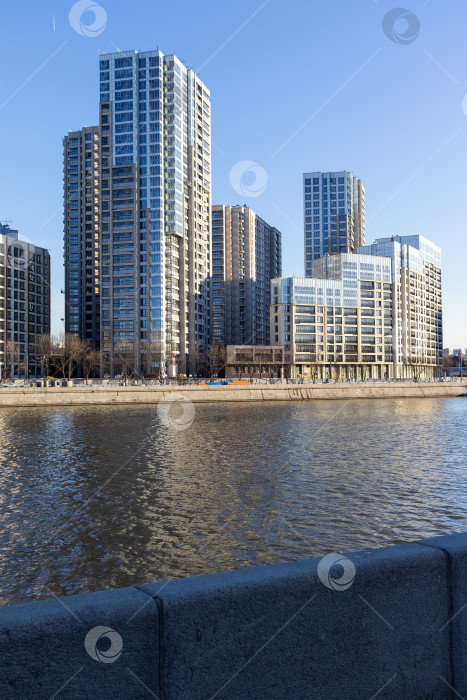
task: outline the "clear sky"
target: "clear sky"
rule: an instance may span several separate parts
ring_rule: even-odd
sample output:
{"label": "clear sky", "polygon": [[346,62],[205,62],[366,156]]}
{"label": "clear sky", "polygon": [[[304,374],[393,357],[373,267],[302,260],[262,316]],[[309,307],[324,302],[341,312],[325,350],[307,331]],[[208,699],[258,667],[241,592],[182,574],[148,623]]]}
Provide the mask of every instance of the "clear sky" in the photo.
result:
{"label": "clear sky", "polygon": [[[467,11],[466,0],[411,0],[404,10],[388,15],[394,0],[196,0],[131,0],[102,0],[95,13],[82,11],[92,0],[76,7],[70,23],[69,10],[77,3],[67,0],[43,0],[39,2],[1,3],[0,82],[0,220],[11,220],[22,236],[50,249],[52,257],[53,331],[61,331],[63,312],[62,138],[67,131],[98,123],[98,51],[160,48],[165,53],[174,52],[197,71],[211,91],[213,148],[213,203],[247,204],[283,232],[283,275],[303,275],[302,172],[312,170],[351,170],[364,181],[366,192],[367,243],[380,236],[421,233],[441,245],[443,257],[444,346],[467,346],[467,235],[467,97]],[[246,170],[240,161],[256,163]]]}

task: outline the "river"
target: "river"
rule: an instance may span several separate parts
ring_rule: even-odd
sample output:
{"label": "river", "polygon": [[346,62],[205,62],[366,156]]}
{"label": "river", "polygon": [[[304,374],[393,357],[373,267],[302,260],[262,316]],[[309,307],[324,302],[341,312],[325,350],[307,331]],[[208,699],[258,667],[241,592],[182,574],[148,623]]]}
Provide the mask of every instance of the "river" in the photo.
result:
{"label": "river", "polygon": [[195,405],[191,423],[182,430],[171,427],[154,406],[0,409],[0,604],[5,604],[269,563],[386,545],[467,529],[467,404],[464,398],[243,403]]}

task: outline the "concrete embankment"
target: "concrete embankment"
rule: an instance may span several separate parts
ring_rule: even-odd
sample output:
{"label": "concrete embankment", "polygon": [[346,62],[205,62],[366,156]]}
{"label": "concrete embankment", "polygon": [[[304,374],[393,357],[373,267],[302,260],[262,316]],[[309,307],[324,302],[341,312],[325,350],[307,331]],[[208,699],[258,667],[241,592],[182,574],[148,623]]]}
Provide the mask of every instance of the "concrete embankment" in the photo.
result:
{"label": "concrete embankment", "polygon": [[174,394],[181,395],[194,403],[237,402],[248,401],[280,401],[324,399],[391,398],[430,398],[467,396],[466,383],[415,383],[401,382],[399,383],[379,383],[307,384],[208,386],[181,386],[177,385],[149,386],[88,386],[37,388],[0,388],[0,407],[54,406],[59,405],[97,405],[157,404],[161,401],[174,401]]}
{"label": "concrete embankment", "polygon": [[0,609],[0,698],[5,699],[40,700],[58,697],[135,700],[152,697],[162,700],[210,700],[280,699],[304,700],[381,698],[392,699],[446,699],[467,697],[467,611],[467,534],[457,534],[398,546],[261,567],[50,600]]}

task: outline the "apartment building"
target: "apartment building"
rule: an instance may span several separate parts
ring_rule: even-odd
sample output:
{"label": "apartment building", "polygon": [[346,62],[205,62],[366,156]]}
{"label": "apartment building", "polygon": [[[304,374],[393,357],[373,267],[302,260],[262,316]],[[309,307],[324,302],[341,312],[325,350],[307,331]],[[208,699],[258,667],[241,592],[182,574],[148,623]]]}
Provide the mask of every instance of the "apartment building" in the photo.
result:
{"label": "apartment building", "polygon": [[87,340],[94,349],[100,348],[100,247],[99,164],[99,126],[89,126],[77,131],[71,131],[63,138],[64,168],[64,250],[65,272],[65,332],[77,334],[81,339]]}
{"label": "apartment building", "polygon": [[8,224],[0,224],[0,377],[29,377],[40,373],[40,361],[36,354],[34,345],[36,336],[50,333],[50,257],[48,251],[20,238],[17,230],[11,229]]}
{"label": "apartment building", "polygon": [[305,276],[312,276],[312,261],[327,254],[356,252],[358,247],[365,244],[365,194],[362,181],[347,170],[337,172],[309,172],[303,174],[305,250]]}
{"label": "apartment building", "polygon": [[270,320],[269,316],[271,287],[270,280],[281,275],[281,234],[275,227],[271,226],[247,206],[213,205],[212,210],[212,280],[211,284],[212,304],[212,340],[217,343],[231,345],[268,345],[270,340]]}
{"label": "apartment building", "polygon": [[293,375],[316,378],[432,378],[439,375],[442,349],[441,274],[439,248],[421,236],[395,237],[377,240],[372,246],[359,247],[358,254],[336,253],[313,261],[311,268],[312,277],[272,280],[271,343],[284,346],[285,362]]}
{"label": "apartment building", "polygon": [[211,209],[211,118],[210,93],[199,77],[176,57],[157,50],[144,52],[132,51],[100,55],[100,144],[101,294],[101,315],[100,332],[104,369],[113,375],[123,348],[131,348],[135,373],[159,371],[187,372],[209,346],[210,318],[209,296]]}
{"label": "apartment building", "polygon": [[367,254],[390,257],[392,265],[392,275],[398,315],[395,321],[395,350],[399,367],[410,365],[424,365],[428,368],[437,368],[441,365],[442,351],[442,287],[441,248],[421,235],[395,236],[378,239],[371,245],[359,248],[359,254]]}

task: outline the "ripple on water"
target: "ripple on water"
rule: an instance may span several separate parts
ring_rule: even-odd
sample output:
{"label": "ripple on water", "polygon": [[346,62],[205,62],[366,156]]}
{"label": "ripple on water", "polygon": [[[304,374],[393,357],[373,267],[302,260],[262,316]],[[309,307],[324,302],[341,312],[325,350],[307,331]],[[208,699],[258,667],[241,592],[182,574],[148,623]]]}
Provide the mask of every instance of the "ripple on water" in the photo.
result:
{"label": "ripple on water", "polygon": [[466,402],[461,399],[364,400],[196,406],[194,423],[186,431],[175,431],[159,423],[156,407],[89,407],[37,409],[3,409],[0,413],[0,480],[0,594],[2,603],[88,591],[311,556],[336,551],[366,549],[465,529],[467,514],[466,480],[467,444]]}

